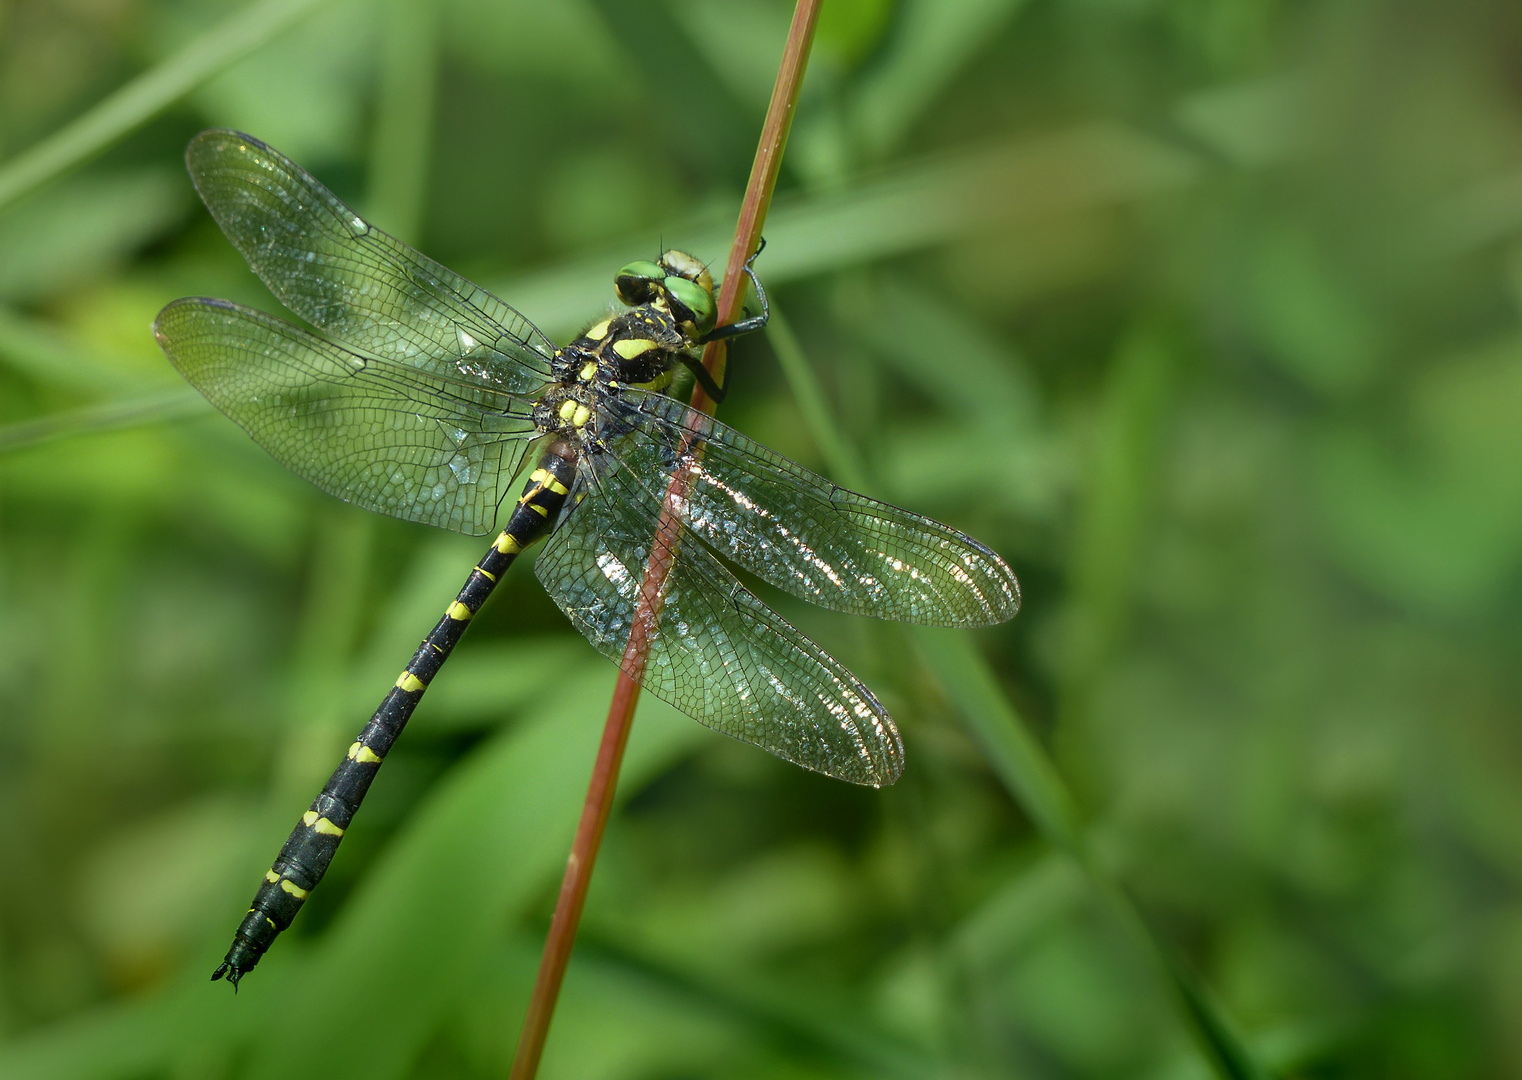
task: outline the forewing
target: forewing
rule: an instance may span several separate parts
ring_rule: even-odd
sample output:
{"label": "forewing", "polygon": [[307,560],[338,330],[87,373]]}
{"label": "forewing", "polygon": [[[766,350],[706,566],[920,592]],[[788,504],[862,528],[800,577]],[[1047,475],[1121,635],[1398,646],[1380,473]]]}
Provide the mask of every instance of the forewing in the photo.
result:
{"label": "forewing", "polygon": [[290,310],[335,339],[363,353],[406,364],[438,375],[471,377],[510,392],[528,393],[545,384],[555,347],[519,313],[483,289],[367,223],[304,170],[260,141],[234,131],[208,130],[193,138],[187,150],[187,165],[196,188],[215,219],[258,276]]}
{"label": "forewing", "polygon": [[153,330],[165,354],[186,379],[285,466],[329,493],[376,512],[476,535],[491,530],[505,487],[512,482],[536,428],[522,399],[473,381],[449,379],[400,363],[357,355],[271,316],[222,300],[187,298],[170,303],[159,315]]}
{"label": "forewing", "polygon": [[679,467],[691,476],[686,501],[677,507],[685,523],[724,557],[784,591],[827,608],[924,625],[960,627],[991,625],[1013,618],[1020,605],[1019,583],[998,554],[962,533],[933,520],[840,487],[703,414],[665,396],[627,391],[625,397],[638,414],[625,424],[635,429],[627,436],[641,457],[659,463],[639,474],[651,486]]}
{"label": "forewing", "polygon": [[644,668],[623,662],[653,541],[664,556],[671,553],[669,539],[657,540],[661,502],[631,475],[639,466],[627,456],[622,464],[577,487],[586,497],[569,511],[536,560],[536,572],[550,594],[587,639],[652,693],[706,725],[810,769],[854,783],[877,786],[893,783],[902,770],[903,748],[896,726],[871,693],[843,666],[750,593],[697,538],[681,527],[658,613],[649,626]]}

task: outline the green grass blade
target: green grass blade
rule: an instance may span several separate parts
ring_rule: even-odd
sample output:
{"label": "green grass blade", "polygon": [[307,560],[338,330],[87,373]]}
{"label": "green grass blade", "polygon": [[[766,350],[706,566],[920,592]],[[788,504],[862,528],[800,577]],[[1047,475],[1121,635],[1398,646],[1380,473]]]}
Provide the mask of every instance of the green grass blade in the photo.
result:
{"label": "green grass blade", "polygon": [[95,395],[115,391],[126,393],[143,388],[134,375],[130,364],[117,357],[99,355],[71,340],[49,322],[22,314],[7,306],[0,305],[0,365],[50,388]]}
{"label": "green grass blade", "polygon": [[[909,629],[942,690],[967,723],[993,770],[1049,843],[1071,854],[1085,869],[1092,885],[1144,956],[1152,960],[1179,1000],[1179,1014],[1220,1076],[1256,1080],[1266,1075],[1236,1033],[1237,1028],[1199,981],[1145,923],[1135,905],[1089,851],[1076,802],[1048,753],[1023,721],[981,653],[960,632],[921,628]],[[822,448],[840,438],[837,425],[832,424],[822,391],[804,361],[798,342],[783,330],[784,347],[794,354],[782,367],[793,392],[813,436]],[[839,475],[841,482],[866,489],[867,476]]]}
{"label": "green grass blade", "polygon": [[835,478],[848,486],[859,486],[865,483],[865,470],[853,447],[849,445],[831,419],[830,407],[823,390],[807,361],[801,346],[790,325],[774,302],[766,333],[805,420],[805,426],[815,439],[828,468]]}
{"label": "green grass blade", "polygon": [[1178,362],[1176,345],[1159,329],[1143,327],[1125,338],[1110,365],[1089,467],[1084,501],[1079,511],[1071,561],[1072,601],[1076,628],[1062,680],[1056,740],[1060,752],[1067,749],[1069,739],[1086,739],[1088,704],[1097,674],[1124,632],[1127,623],[1139,549],[1151,513],[1160,440],[1174,394]]}
{"label": "green grass blade", "polygon": [[134,79],[74,121],[0,167],[0,208],[10,203],[103,150],[233,62],[260,47],[274,35],[319,5],[325,0],[263,0],[234,15],[168,59]]}
{"label": "green grass blade", "polygon": [[190,388],[131,399],[106,402],[0,427],[0,454],[19,451],[56,439],[149,424],[201,414],[209,408],[204,398]]}
{"label": "green grass blade", "polygon": [[[1159,196],[1193,185],[1203,176],[1200,162],[1186,153],[1125,127],[1102,122],[947,155],[882,172],[820,195],[778,199],[769,213],[766,233],[769,247],[756,268],[765,285],[773,285],[920,250],[998,226],[1039,221],[1049,215]],[[645,238],[612,246],[514,280],[489,283],[492,290],[526,313],[551,335],[574,331],[587,312],[605,301],[610,266],[617,266],[644,248]],[[664,238],[703,259],[713,259],[726,249],[733,225],[727,219],[679,221],[663,230]]]}
{"label": "green grass blade", "polygon": [[911,633],[944,692],[966,722],[1001,781],[1050,842],[1075,853],[1082,843],[1081,827],[1076,805],[1050,758],[1022,720],[979,651],[967,640],[965,632],[915,628]]}
{"label": "green grass blade", "polygon": [[[1242,1040],[1234,1024],[1226,1014],[1213,994],[1175,951],[1165,944],[1160,944],[1163,960],[1194,1023],[1195,1030],[1213,1056],[1218,1070],[1233,1080],[1267,1080],[1269,1074],[1258,1062]],[[1152,934],[1152,941],[1160,941],[1157,935]]]}
{"label": "green grass blade", "polygon": [[778,1045],[796,1045],[837,1059],[843,1064],[861,1069],[865,1075],[920,1077],[936,1074],[935,1059],[861,1015],[847,1015],[831,1004],[822,1005],[790,984],[774,985],[751,974],[728,971],[718,974],[695,970],[665,958],[583,930],[578,941],[577,965],[590,963],[624,971],[688,1001],[694,1010],[717,1010],[767,1034]]}
{"label": "green grass blade", "polygon": [[101,278],[133,254],[168,233],[186,217],[195,200],[181,168],[166,164],[95,172],[71,177],[0,213],[0,250],[6,254],[0,265],[0,299],[9,304],[34,303]]}
{"label": "green grass blade", "polygon": [[384,13],[382,46],[379,51],[377,112],[368,168],[366,208],[373,220],[386,223],[387,231],[411,244],[419,244],[425,210],[437,89],[439,6],[429,0],[390,0]]}
{"label": "green grass blade", "polygon": [[[379,1001],[361,995],[329,1000],[323,1009],[292,1012],[260,1042],[258,1075],[279,1071],[281,1062],[300,1060],[314,1073],[399,1078],[455,1002],[452,980],[479,952],[482,941],[500,937],[504,924],[536,910],[545,886],[563,864],[600,730],[599,701],[605,701],[616,670],[588,656],[580,668],[567,676],[564,690],[541,700],[535,714],[482,746],[419,809],[347,906],[303,976],[303,998],[314,999],[331,985],[358,985],[406,988]],[[631,738],[619,796],[623,800],[711,735],[667,706],[650,701]],[[364,1040],[334,1040],[334,1030],[366,1031]],[[250,978],[239,996],[273,993]]]}
{"label": "green grass blade", "polygon": [[1001,28],[1024,8],[1024,0],[917,0],[903,5],[896,41],[882,62],[864,79],[851,104],[855,125],[875,158],[887,155],[903,141],[953,79],[966,70],[973,57],[996,39]]}

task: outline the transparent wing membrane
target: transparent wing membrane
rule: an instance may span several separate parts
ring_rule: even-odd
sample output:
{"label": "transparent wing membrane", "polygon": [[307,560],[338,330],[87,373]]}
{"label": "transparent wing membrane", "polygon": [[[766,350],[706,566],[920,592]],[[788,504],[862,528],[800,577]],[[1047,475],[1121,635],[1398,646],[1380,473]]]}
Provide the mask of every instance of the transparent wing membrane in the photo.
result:
{"label": "transparent wing membrane", "polygon": [[326,491],[370,510],[472,535],[492,529],[499,504],[537,433],[524,400],[488,385],[435,376],[417,366],[358,355],[271,316],[226,301],[190,298],[170,303],[155,322],[155,333],[166,355],[185,378],[286,467]]}
{"label": "transparent wing membrane", "polygon": [[289,309],[331,337],[365,354],[406,364],[433,374],[469,378],[515,393],[532,393],[546,384],[555,347],[528,320],[494,295],[367,223],[300,167],[254,138],[233,131],[213,130],[198,134],[187,149],[187,164],[194,184],[215,219],[258,276]]}
{"label": "transparent wing membrane", "polygon": [[627,452],[619,463],[598,463],[595,481],[581,483],[577,493],[586,496],[561,522],[536,561],[536,571],[547,590],[581,632],[602,653],[622,665],[647,564],[654,544],[673,560],[658,612],[647,633],[648,654],[643,670],[628,670],[646,689],[706,725],[810,769],[854,783],[879,786],[894,782],[902,770],[903,746],[895,725],[871,693],[841,664],[750,593],[693,534],[681,526],[674,554],[659,533],[662,497],[635,475],[641,465]]}
{"label": "transparent wing membrane", "polygon": [[547,591],[590,643],[649,691],[707,726],[828,776],[876,788],[896,782],[904,766],[904,744],[888,712],[850,671],[746,589],[725,561],[803,599],[831,609],[929,625],[964,627],[999,623],[1015,615],[1021,599],[1015,577],[994,552],[938,522],[845,490],[663,394],[632,388],[657,386],[706,339],[752,332],[766,322],[766,296],[746,262],[764,311],[757,319],[712,330],[712,283],[697,259],[668,250],[657,264],[633,262],[616,276],[616,294],[631,307],[558,350],[527,319],[496,297],[364,221],[308,173],[260,141],[236,132],[211,129],[192,139],[185,157],[194,185],[222,230],[273,294],[318,333],[225,300],[186,297],[163,308],[153,328],[162,350],[187,380],[288,469],[339,498],[387,515],[474,535],[490,531],[530,448],[540,445],[538,461],[503,528],[282,847],[214,978],[242,979],[291,921],[325,871],[384,757],[469,623],[519,553],[549,533],[534,566]]}
{"label": "transparent wing membrane", "polygon": [[685,501],[676,507],[684,523],[726,558],[784,591],[830,609],[925,625],[963,627],[992,625],[1013,618],[1020,604],[1019,586],[1010,568],[989,548],[939,522],[841,488],[705,415],[666,396],[628,392],[634,415],[620,425],[634,429],[616,444],[621,456],[651,488],[679,467],[691,476]]}

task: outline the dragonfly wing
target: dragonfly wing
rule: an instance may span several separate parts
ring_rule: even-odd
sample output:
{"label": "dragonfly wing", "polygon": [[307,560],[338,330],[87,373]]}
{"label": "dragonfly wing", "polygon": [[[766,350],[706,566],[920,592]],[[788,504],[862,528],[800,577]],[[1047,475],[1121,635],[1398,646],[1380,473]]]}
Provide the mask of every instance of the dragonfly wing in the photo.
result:
{"label": "dragonfly wing", "polygon": [[[634,477],[637,467],[628,462],[605,469],[585,464],[577,494],[585,497],[567,513],[536,560],[536,572],[552,597],[590,642],[653,693],[704,724],[812,770],[859,784],[880,786],[894,782],[902,771],[903,749],[899,733],[882,705],[845,667],[751,594],[696,537],[676,523],[677,540],[659,539],[661,501]],[[656,615],[646,623],[648,651],[642,668],[624,659],[652,546],[672,562]]]}
{"label": "dragonfly wing", "polygon": [[258,276],[290,310],[335,339],[365,353],[439,374],[471,377],[517,393],[531,393],[547,381],[555,348],[526,318],[487,291],[365,222],[312,176],[278,152],[245,134],[215,128],[195,136],[187,150],[187,165],[196,189],[221,228]]}
{"label": "dragonfly wing", "polygon": [[513,481],[536,429],[524,400],[475,381],[444,378],[405,364],[360,356],[269,315],[222,300],[187,298],[168,304],[154,324],[155,335],[170,361],[190,382],[282,464],[329,493],[373,511],[470,534],[490,532],[505,488]]}
{"label": "dragonfly wing", "polygon": [[1011,619],[1019,609],[1020,593],[1015,575],[997,554],[970,537],[939,522],[840,487],[746,437],[731,428],[666,396],[627,391],[625,397],[638,414],[629,422],[636,455],[652,462],[640,475],[653,485],[680,467],[691,476],[686,499],[678,508],[684,522],[723,556],[786,592],[828,608],[924,625],[963,627],[990,625]]}

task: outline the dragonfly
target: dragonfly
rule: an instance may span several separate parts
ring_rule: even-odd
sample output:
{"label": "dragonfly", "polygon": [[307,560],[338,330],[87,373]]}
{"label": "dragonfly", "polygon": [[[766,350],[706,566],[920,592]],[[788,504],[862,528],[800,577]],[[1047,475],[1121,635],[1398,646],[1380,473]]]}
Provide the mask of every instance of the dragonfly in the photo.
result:
{"label": "dragonfly", "polygon": [[735,576],[731,564],[796,597],[830,609],[925,625],[977,628],[1011,619],[1021,604],[1017,577],[994,551],[946,525],[838,486],[668,395],[678,368],[688,367],[717,402],[725,393],[698,360],[705,343],[760,330],[770,311],[763,287],[745,264],[761,313],[718,327],[714,281],[702,262],[676,249],[622,267],[614,277],[615,306],[560,348],[510,305],[364,220],[293,161],[249,135],[219,128],[196,135],[186,152],[189,175],[211,215],[271,293],[317,332],[227,300],[193,297],[168,303],[153,330],[167,358],[206,398],[287,468],[343,500],[382,514],[478,536],[505,524],[298,822],[267,873],[213,980],[226,977],[235,987],[292,921],[329,866],[383,760],[471,621],[519,553],[544,539],[533,568],[548,593],[587,640],[649,691],[705,725],[833,778],[876,787],[894,783],[904,767],[903,739],[886,709],[846,667],[773,611]]}

